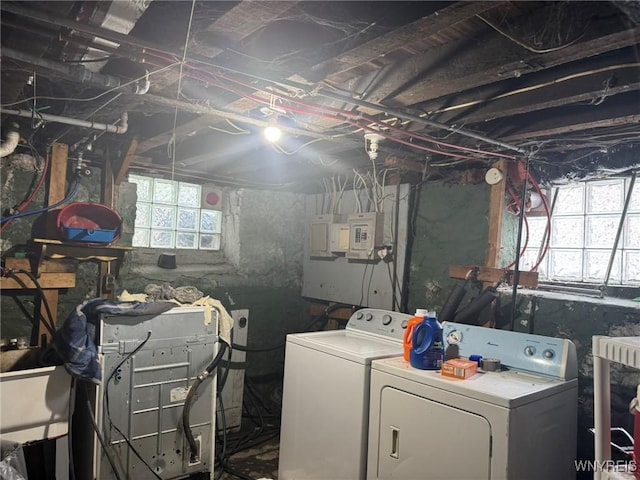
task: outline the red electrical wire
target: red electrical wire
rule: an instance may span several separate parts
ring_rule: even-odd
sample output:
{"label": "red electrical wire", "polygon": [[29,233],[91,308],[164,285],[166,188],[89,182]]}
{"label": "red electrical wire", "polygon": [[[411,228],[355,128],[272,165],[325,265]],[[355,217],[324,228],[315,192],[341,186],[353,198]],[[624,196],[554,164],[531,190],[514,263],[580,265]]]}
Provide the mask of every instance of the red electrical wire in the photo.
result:
{"label": "red electrical wire", "polygon": [[[441,146],[478,154],[510,159],[516,159],[511,155],[452,144],[421,135],[409,132],[401,128],[389,125],[370,116],[326,106],[309,103],[296,98],[278,94],[278,96],[290,102],[306,108],[302,109],[284,105],[279,107],[288,111],[342,121],[362,129],[377,133],[392,141],[431,153],[444,155],[461,159],[477,160],[477,158],[459,155],[449,152],[431,149],[412,142],[402,140],[373,128],[357,123],[358,120],[364,120],[381,128],[386,128],[399,134],[408,136],[415,140],[419,140]],[[185,63],[183,70],[183,74],[195,79],[208,83],[216,79],[223,79],[254,91],[260,89],[254,85],[248,84],[232,76],[222,73],[215,73],[202,66],[196,66],[190,63]],[[235,89],[221,82],[215,82],[219,87],[266,105],[271,104],[266,100],[252,94]],[[175,59],[168,55],[157,52],[145,51],[159,58],[175,61]],[[159,64],[149,59],[147,63],[160,67],[168,66]],[[203,78],[202,73],[214,78]],[[353,121],[348,121],[344,117]]]}
{"label": "red electrical wire", "polygon": [[543,205],[547,219],[547,225],[545,229],[545,245],[543,250],[540,254],[535,265],[530,270],[535,272],[545,257],[548,251],[550,246],[551,232],[551,215],[547,201],[534,177],[528,172],[529,181],[530,180],[537,192],[541,197]]}
{"label": "red electrical wire", "polygon": [[[42,173],[40,177],[36,186],[27,199],[20,204],[16,209],[17,213],[24,211],[30,204],[41,189],[44,183],[48,170],[50,162],[50,157],[48,153],[45,156],[45,162]],[[4,222],[0,228],[0,234],[12,223],[12,220],[7,220],[9,221]]]}
{"label": "red electrical wire", "polygon": [[[525,243],[522,248],[518,257],[519,258],[523,256],[526,251],[528,245],[530,234],[528,221],[526,215],[523,214],[523,219],[525,223],[525,228],[526,234],[525,239]],[[509,183],[507,183],[507,188],[511,197],[517,205],[521,205],[521,201],[519,204],[519,198]],[[511,263],[503,269],[508,270],[515,265],[517,259]]]}

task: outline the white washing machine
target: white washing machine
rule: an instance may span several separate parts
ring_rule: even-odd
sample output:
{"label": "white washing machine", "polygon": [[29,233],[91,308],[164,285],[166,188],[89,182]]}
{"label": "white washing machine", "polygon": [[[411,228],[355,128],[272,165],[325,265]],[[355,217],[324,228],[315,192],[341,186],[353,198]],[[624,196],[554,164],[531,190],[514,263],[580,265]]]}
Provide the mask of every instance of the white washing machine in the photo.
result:
{"label": "white washing machine", "polygon": [[413,368],[400,358],[372,361],[371,395],[367,479],[442,480],[562,480],[575,478],[577,423],[577,365],[575,345],[567,340],[446,322],[443,326],[448,352],[467,358],[472,355],[501,360],[502,371],[482,372],[464,380],[443,377],[439,371],[426,371]]}
{"label": "white washing machine", "polygon": [[402,356],[404,331],[410,315],[394,312],[367,308],[354,312],[344,330],[316,332],[287,335],[286,347],[278,479],[350,480],[364,479],[366,475],[367,443],[371,362],[375,359]]}

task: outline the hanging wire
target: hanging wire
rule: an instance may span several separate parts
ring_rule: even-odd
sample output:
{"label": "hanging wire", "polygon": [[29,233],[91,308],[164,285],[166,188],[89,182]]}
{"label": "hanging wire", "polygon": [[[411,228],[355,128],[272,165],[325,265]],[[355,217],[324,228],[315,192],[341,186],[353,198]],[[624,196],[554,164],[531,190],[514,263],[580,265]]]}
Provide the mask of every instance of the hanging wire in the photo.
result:
{"label": "hanging wire", "polygon": [[[183,75],[183,70],[185,63],[190,35],[192,24],[195,5],[195,0],[192,0],[192,2],[187,30],[182,58],[180,62],[176,100],[180,101]],[[176,104],[173,124],[172,139],[171,137],[172,145],[171,158],[172,162],[171,171],[171,180],[174,182],[176,157],[176,132],[178,111],[178,107]]]}

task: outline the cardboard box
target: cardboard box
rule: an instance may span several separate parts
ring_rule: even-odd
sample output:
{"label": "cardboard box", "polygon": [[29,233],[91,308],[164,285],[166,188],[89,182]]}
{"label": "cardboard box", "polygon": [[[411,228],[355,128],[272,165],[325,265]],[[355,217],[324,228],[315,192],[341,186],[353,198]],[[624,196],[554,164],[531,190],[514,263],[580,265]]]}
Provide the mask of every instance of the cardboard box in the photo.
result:
{"label": "cardboard box", "polygon": [[477,362],[458,358],[445,361],[442,366],[441,372],[443,376],[461,379],[466,379],[476,374],[478,365]]}

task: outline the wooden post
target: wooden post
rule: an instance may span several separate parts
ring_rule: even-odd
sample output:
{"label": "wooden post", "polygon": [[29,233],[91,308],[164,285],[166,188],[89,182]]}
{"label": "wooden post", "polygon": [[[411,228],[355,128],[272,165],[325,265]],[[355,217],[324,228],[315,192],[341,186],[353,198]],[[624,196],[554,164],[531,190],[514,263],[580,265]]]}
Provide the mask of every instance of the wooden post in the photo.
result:
{"label": "wooden post", "polygon": [[506,176],[503,180],[491,186],[489,206],[488,225],[488,244],[485,262],[485,266],[495,268],[499,268],[502,230],[502,223],[505,205],[505,200],[507,164],[505,160],[500,160],[492,166],[498,169]]}
{"label": "wooden post", "polygon": [[[47,184],[47,197],[46,206],[52,205],[64,199],[66,194],[66,188],[67,184],[66,179],[67,175],[68,155],[68,147],[66,144],[54,143],[52,150],[52,154]],[[57,216],[57,209],[47,212],[45,219],[44,234],[45,238],[58,238],[57,226],[56,222]]]}
{"label": "wooden post", "polygon": [[[108,150],[103,164],[102,177],[103,182],[102,189],[102,194],[103,204],[109,207],[113,208],[114,202],[114,181],[113,164]],[[115,291],[105,289],[105,280],[108,275],[112,275],[110,269],[110,263],[102,261],[99,265],[98,295],[104,298],[113,300]]]}

